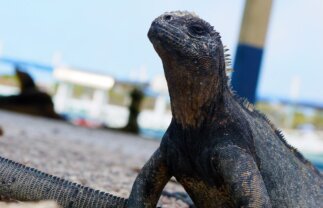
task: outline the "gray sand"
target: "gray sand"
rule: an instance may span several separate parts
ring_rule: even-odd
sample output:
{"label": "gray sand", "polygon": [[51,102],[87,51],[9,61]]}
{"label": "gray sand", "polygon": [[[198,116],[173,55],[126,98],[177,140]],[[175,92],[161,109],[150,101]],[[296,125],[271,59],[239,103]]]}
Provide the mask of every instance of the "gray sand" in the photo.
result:
{"label": "gray sand", "polygon": [[[138,136],[105,130],[97,130],[78,127],[72,125],[64,122],[0,111],[0,126],[3,129],[4,135],[0,137],[0,155],[40,170],[81,184],[87,186],[114,194],[123,197],[128,197],[133,183],[138,172],[153,153],[159,145],[159,141],[144,139]],[[160,201],[164,207],[187,207],[180,201],[170,200],[163,197]],[[171,182],[167,185],[166,190],[171,191],[184,191],[178,184]]]}

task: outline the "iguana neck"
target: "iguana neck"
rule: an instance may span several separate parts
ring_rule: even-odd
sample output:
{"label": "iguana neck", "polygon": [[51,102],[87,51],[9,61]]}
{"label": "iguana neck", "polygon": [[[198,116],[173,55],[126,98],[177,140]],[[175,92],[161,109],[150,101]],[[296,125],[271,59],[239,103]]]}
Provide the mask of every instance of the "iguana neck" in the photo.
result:
{"label": "iguana neck", "polygon": [[[225,74],[221,74],[221,71],[225,71],[224,69],[218,70],[219,74],[202,74],[204,70],[196,70],[196,76],[192,76],[191,71],[186,68],[188,66],[180,66],[175,69],[165,64],[164,65],[165,73],[168,85],[171,103],[172,114],[177,124],[178,123],[184,128],[198,128],[205,123],[209,123],[216,119],[214,115],[217,115],[216,111],[221,111],[225,106],[224,97],[229,91],[227,84],[227,78]],[[204,77],[207,76],[207,79]]]}

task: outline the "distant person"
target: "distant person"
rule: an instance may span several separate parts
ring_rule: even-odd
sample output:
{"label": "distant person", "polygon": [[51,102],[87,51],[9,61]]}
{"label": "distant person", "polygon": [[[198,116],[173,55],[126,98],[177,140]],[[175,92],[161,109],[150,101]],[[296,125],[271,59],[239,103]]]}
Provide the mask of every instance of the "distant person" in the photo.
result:
{"label": "distant person", "polygon": [[20,87],[20,92],[18,95],[4,96],[0,96],[0,109],[3,109],[33,115],[51,118],[58,119],[62,119],[62,117],[55,112],[53,103],[51,97],[46,93],[39,90],[35,84],[35,83],[31,76],[27,73],[22,71],[17,67],[15,70],[16,75],[18,79]]}
{"label": "distant person", "polygon": [[140,113],[140,107],[144,96],[142,91],[140,89],[136,88],[130,93],[131,101],[131,102],[128,109],[129,109],[129,114],[128,121],[127,125],[123,128],[120,130],[124,131],[138,134],[140,129],[139,128],[138,121],[137,121],[139,113]]}
{"label": "distant person", "polygon": [[137,88],[135,88],[130,92],[131,102],[128,108],[129,112],[128,122],[127,123],[125,127],[119,128],[112,128],[105,125],[101,126],[105,129],[120,131],[128,132],[130,133],[139,134],[140,129],[138,123],[138,116],[140,112],[140,107],[144,96],[143,92],[139,89]]}

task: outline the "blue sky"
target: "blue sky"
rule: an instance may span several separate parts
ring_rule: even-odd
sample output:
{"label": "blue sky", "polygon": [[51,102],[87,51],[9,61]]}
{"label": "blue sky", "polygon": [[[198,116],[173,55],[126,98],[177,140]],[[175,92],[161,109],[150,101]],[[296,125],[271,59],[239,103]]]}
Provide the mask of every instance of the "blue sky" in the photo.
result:
{"label": "blue sky", "polygon": [[[23,1],[11,0],[0,2],[0,35],[1,55],[14,57],[20,59],[52,64],[53,54],[61,54],[63,64],[69,65],[89,70],[104,72],[125,79],[133,78],[141,74],[147,74],[148,79],[163,72],[161,62],[147,38],[147,34],[151,21],[163,12],[173,10],[183,10],[194,11],[200,16],[210,22],[222,35],[222,40],[231,50],[233,58],[238,39],[240,23],[243,11],[244,1],[230,0],[226,1],[214,0],[210,1],[178,0],[159,0],[117,1],[95,0],[90,1],[76,0],[65,1],[61,0],[52,1],[44,0]],[[290,97],[290,87],[293,77],[297,77],[301,81],[299,99],[323,103],[323,93],[319,92],[322,87],[323,69],[322,63],[323,57],[323,1],[319,0],[304,1],[300,0],[288,1],[274,1],[272,14],[264,58],[258,95],[263,97],[286,98]]]}

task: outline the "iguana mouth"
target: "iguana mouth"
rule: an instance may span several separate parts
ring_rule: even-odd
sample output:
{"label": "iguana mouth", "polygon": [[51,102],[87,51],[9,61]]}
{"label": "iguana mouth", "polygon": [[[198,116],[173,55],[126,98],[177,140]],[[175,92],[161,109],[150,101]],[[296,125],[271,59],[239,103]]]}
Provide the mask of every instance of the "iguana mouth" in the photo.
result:
{"label": "iguana mouth", "polygon": [[[174,27],[169,24],[162,24],[157,21],[154,21],[152,24],[148,33],[148,36],[151,42],[153,42],[153,43],[157,41],[162,44],[168,43],[169,44],[175,45],[183,47],[185,43],[184,41],[185,37],[180,30]],[[183,37],[178,37],[181,36]]]}
{"label": "iguana mouth", "polygon": [[156,50],[158,54],[164,54],[170,52],[172,55],[175,51],[176,52],[184,57],[188,55],[191,57],[194,56],[198,56],[198,54],[197,50],[193,44],[189,45],[187,45],[187,39],[190,38],[190,37],[178,28],[175,27],[175,26],[161,20],[156,19],[151,25],[151,26],[148,32],[148,37],[149,39],[152,43]]}

